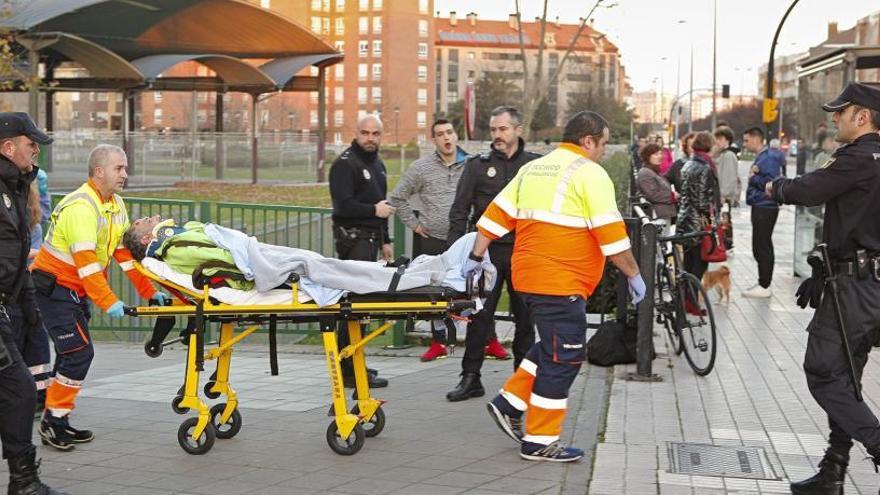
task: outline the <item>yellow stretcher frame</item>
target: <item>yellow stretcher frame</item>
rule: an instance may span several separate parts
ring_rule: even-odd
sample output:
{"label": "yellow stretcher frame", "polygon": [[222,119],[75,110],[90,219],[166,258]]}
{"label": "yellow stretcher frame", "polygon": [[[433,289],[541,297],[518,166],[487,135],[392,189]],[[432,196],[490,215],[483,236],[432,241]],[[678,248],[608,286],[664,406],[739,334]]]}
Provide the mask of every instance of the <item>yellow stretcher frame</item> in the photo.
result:
{"label": "yellow stretcher frame", "polygon": [[[285,305],[256,305],[242,306],[216,303],[210,295],[207,285],[199,292],[158,277],[135,261],[134,266],[140,272],[178,297],[171,306],[143,306],[126,308],[126,314],[138,317],[163,317],[186,316],[195,318],[195,329],[170,342],[187,343],[186,370],[184,384],[172,403],[173,410],[182,415],[193,409],[199,416],[183,421],[178,431],[178,441],[183,450],[191,454],[203,454],[212,449],[215,438],[233,438],[242,426],[238,397],[229,382],[233,347],[259,329],[261,324],[250,325],[236,335],[234,330],[237,323],[270,316],[270,321],[319,321],[331,385],[333,421],[328,425],[326,436],[330,448],[341,455],[353,455],[362,448],[366,437],[377,436],[384,429],[385,417],[381,408],[383,401],[371,397],[365,359],[365,346],[392,327],[396,321],[384,321],[395,316],[431,320],[448,317],[474,307],[473,301],[434,297],[425,301],[387,302],[345,302],[322,307],[312,302],[302,303],[298,302],[298,283],[292,282],[292,303]],[[352,357],[355,378],[356,406],[349,412],[345,395],[340,362],[347,357]],[[205,395],[213,399],[225,395],[226,401],[209,408],[198,395],[199,373],[203,371],[203,362],[217,360],[216,370],[204,388]],[[217,348],[205,352],[204,332],[206,321],[221,321]],[[351,344],[339,350],[335,334],[336,322],[346,320]],[[361,324],[380,319],[385,322],[366,335],[362,335]],[[148,341],[147,353],[153,357],[161,355],[161,347],[150,353]]]}

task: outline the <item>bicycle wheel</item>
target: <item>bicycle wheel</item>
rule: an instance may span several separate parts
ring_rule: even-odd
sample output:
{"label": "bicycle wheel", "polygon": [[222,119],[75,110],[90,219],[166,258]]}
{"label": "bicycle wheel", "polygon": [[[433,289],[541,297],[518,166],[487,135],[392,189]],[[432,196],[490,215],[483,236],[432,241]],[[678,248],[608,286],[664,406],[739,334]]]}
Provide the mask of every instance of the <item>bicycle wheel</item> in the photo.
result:
{"label": "bicycle wheel", "polygon": [[680,354],[682,351],[680,335],[675,315],[675,298],[672,291],[673,287],[667,265],[663,263],[658,263],[656,270],[655,303],[656,322],[663,325],[666,331],[669,342],[672,349],[675,354]]}
{"label": "bicycle wheel", "polygon": [[706,293],[697,278],[690,273],[682,272],[678,278],[677,320],[681,338],[681,344],[688,362],[692,369],[700,376],[704,376],[711,372],[714,365],[717,350],[716,329],[712,308]]}

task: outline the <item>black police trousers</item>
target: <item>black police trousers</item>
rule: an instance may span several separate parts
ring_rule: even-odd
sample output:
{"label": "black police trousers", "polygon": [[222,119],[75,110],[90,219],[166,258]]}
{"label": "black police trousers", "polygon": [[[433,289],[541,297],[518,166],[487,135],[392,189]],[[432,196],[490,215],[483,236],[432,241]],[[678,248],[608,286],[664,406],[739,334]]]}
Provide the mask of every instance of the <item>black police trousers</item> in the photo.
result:
{"label": "black police trousers", "polygon": [[[875,451],[880,448],[880,422],[866,402],[856,401],[843,346],[839,331],[839,326],[828,284],[818,309],[808,327],[809,336],[803,365],[809,390],[817,402],[827,414],[830,429],[829,442],[831,450],[847,458],[854,439],[862,443],[867,448]],[[863,279],[841,274],[838,278],[839,298],[856,375],[859,383],[870,352],[880,333],[880,283],[870,277]]]}
{"label": "black police trousers", "polygon": [[[346,260],[376,261],[380,245],[378,241],[363,238],[353,239],[341,239],[337,238],[336,243],[337,252],[339,259]],[[346,321],[340,321],[337,330],[337,343],[340,349],[347,346],[351,343]],[[340,364],[343,377],[354,378],[354,370],[351,358],[342,359]],[[363,333],[363,325],[361,330]]]}
{"label": "black police trousers", "polygon": [[496,284],[486,298],[483,309],[471,317],[467,330],[462,367],[463,372],[479,373],[484,360],[484,349],[487,343],[490,333],[494,333],[494,316],[502,291],[502,285],[506,283],[510,306],[515,322],[515,330],[513,343],[514,369],[518,367],[520,363],[535,342],[535,333],[526,305],[518,293],[514,291],[511,279],[512,274],[511,263],[513,244],[490,244],[489,251],[491,263],[498,269]]}
{"label": "black police trousers", "polygon": [[31,445],[34,409],[36,400],[36,392],[34,380],[14,342],[11,323],[4,307],[0,305],[0,339],[5,350],[0,350],[0,354],[7,355],[12,360],[0,365],[5,367],[0,372],[0,442],[2,442],[2,458],[16,457]]}

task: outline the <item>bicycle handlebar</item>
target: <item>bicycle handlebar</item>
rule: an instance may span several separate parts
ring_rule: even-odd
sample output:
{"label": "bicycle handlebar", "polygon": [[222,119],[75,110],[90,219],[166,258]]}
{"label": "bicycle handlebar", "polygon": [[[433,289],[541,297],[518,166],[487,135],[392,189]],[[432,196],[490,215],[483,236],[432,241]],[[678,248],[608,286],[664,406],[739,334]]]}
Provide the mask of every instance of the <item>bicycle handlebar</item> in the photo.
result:
{"label": "bicycle handlebar", "polygon": [[715,233],[718,228],[714,227],[709,231],[700,231],[684,234],[679,234],[668,236],[658,236],[657,239],[658,242],[672,242],[674,243],[683,241],[688,239],[701,238]]}

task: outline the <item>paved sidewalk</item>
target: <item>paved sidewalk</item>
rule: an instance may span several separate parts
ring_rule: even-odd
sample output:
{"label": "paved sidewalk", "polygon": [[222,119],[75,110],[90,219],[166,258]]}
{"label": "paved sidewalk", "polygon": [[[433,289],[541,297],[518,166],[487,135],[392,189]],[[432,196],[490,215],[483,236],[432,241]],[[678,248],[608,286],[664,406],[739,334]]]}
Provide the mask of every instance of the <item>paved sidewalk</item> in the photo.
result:
{"label": "paved sidewalk", "polygon": [[[380,436],[368,439],[359,454],[347,457],[332,453],[325,441],[330,390],[324,358],[314,346],[311,354],[283,353],[279,358],[280,376],[270,377],[265,349],[244,346],[235,350],[231,379],[240,396],[243,428],[233,440],[217,440],[212,450],[201,457],[185,454],[176,442],[178,425],[193,414],[178,416],[171,411],[170,402],[183,378],[184,352],[169,348],[159,359],[147,359],[140,345],[98,344],[96,361],[76,410],[74,425],[95,430],[97,439],[64,454],[42,446],[37,454],[43,458],[42,477],[48,483],[76,495],[115,493],[130,495],[183,493],[204,494],[418,494],[585,493],[592,463],[589,459],[570,465],[528,462],[518,458],[518,446],[499,431],[485,411],[486,397],[457,403],[446,402],[444,393],[457,383],[461,356],[423,364],[415,357],[372,356],[368,362],[392,380],[388,388],[374,391],[376,396],[386,400],[387,426]],[[592,452],[609,390],[610,372],[602,368],[584,368],[574,386],[565,438]],[[486,361],[483,378],[488,395],[497,390],[512,370],[512,361]],[[4,493],[8,476],[5,463],[0,468],[0,493]],[[201,383],[214,368],[210,362]]]}
{"label": "paved sidewalk", "polygon": [[[634,366],[616,367],[603,443],[598,444],[590,494],[643,494],[789,493],[788,482],[811,476],[825,448],[826,417],[809,394],[801,366],[807,338],[805,328],[813,312],[796,307],[794,294],[800,280],[791,275],[794,213],[790,206],[782,210],[775,232],[776,263],[771,300],[743,299],[740,292],[756,282],[757,268],[751,254],[749,208],[734,209],[735,253],[729,263],[732,275],[732,302],[728,305],[714,304],[720,345],[715,370],[703,379],[690,370],[683,356],[668,356],[665,335],[655,335],[655,345],[661,355],[652,367],[664,380],[658,383],[627,382],[621,377]],[[772,467],[771,480],[758,481],[731,477],[691,476],[671,473],[667,442],[688,442],[726,446],[764,447]],[[845,493],[877,493],[880,478],[872,469],[860,444],[854,449]],[[878,353],[874,352],[867,367],[864,382],[864,398],[877,412],[880,387],[877,378]]]}

